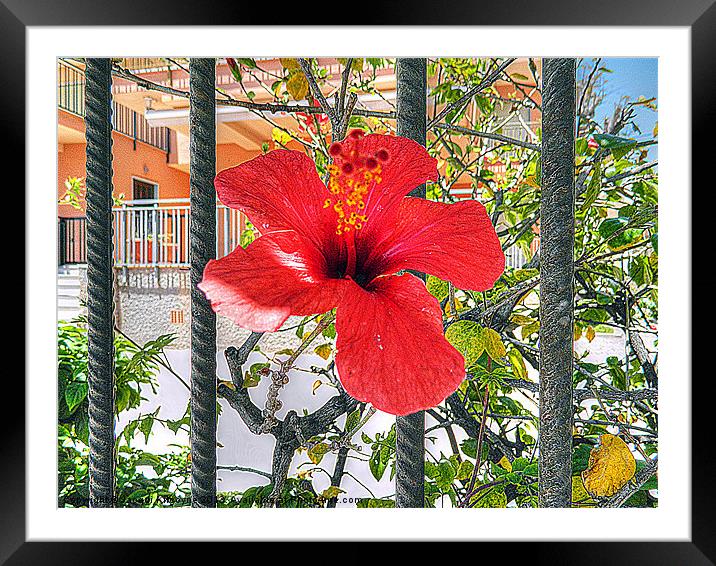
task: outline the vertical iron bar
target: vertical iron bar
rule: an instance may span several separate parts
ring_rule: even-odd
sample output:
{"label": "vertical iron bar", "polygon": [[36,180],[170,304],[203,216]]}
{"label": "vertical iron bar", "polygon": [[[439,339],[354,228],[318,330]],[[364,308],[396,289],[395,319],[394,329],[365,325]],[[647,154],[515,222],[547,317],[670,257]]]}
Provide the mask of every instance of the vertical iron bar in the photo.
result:
{"label": "vertical iron bar", "polygon": [[576,59],[556,58],[543,60],[542,169],[540,279],[540,323],[539,340],[540,364],[539,397],[540,401],[539,458],[539,507],[571,507],[571,471],[573,396],[573,300],[575,204],[574,189],[574,157],[576,93]]}
{"label": "vertical iron bar", "polygon": [[86,174],[87,228],[88,366],[89,439],[89,507],[112,507],[114,503],[114,440],[113,307],[111,222],[112,192],[111,64],[109,59],[88,58],[86,65]]}
{"label": "vertical iron bar", "polygon": [[191,321],[191,403],[192,507],[216,507],[216,319],[208,301],[197,287],[202,278],[204,268],[208,261],[215,257],[216,235],[216,202],[213,182],[215,174],[215,59],[190,59],[190,188],[191,204],[190,227]]}
{"label": "vertical iron bar", "polygon": [[[396,506],[404,508],[424,508],[424,440],[425,422],[424,411],[396,418]],[[427,60],[423,58],[399,58],[396,62],[397,92],[397,134],[409,138],[423,145],[426,143],[427,81]],[[426,194],[425,184],[410,192],[411,196],[425,198]]]}

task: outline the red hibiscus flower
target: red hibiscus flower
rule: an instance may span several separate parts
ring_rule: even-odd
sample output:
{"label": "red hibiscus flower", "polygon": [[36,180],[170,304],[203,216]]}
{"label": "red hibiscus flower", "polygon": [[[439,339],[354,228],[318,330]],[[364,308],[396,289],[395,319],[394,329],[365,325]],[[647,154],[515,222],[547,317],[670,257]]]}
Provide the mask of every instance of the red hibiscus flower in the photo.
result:
{"label": "red hibiscus flower", "polygon": [[443,336],[441,307],[419,278],[402,270],[425,272],[452,282],[457,288],[481,291],[491,288],[504,269],[504,256],[494,229],[482,204],[471,200],[449,205],[406,196],[415,186],[437,178],[437,164],[422,146],[405,138],[378,134],[366,135],[356,129],[342,142],[330,146],[333,161],[327,186],[321,181],[310,158],[298,151],[276,150],[218,174],[215,183],[219,198],[227,206],[242,210],[262,234],[255,242],[207,265],[200,287],[216,312],[253,331],[276,331],[290,315],[312,315],[336,308],[336,369],[348,394],[389,413],[403,415],[437,405],[456,389],[465,375],[464,358]]}

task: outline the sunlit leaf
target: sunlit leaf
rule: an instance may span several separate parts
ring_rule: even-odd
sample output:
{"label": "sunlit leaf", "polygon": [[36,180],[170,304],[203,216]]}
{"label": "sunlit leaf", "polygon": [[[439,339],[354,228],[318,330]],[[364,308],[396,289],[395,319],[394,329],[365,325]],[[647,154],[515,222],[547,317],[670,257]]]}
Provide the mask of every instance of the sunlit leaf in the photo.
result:
{"label": "sunlit leaf", "polygon": [[634,476],[636,469],[636,463],[635,459],[626,443],[618,437],[610,434],[603,434],[601,438],[600,445],[592,449],[589,459],[589,464],[587,468],[582,474],[584,485],[588,492],[594,496],[607,497],[611,496],[624,486]]}
{"label": "sunlit leaf", "polygon": [[290,96],[295,100],[301,100],[305,99],[309,91],[309,85],[305,75],[301,72],[297,71],[290,75],[286,83],[286,88]]}

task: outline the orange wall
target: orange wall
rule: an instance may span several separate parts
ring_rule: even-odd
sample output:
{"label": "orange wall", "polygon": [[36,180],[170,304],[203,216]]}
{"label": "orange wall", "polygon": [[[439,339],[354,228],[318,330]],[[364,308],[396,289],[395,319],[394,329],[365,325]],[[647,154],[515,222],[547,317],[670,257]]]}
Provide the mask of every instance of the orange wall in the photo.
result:
{"label": "orange wall", "polygon": [[[132,198],[132,176],[159,184],[159,198],[181,198],[189,196],[189,174],[168,166],[166,152],[138,141],[135,149],[132,139],[114,131],[112,135],[113,141],[113,186],[115,197],[124,192],[126,201]],[[58,199],[65,191],[64,181],[69,177],[86,177],[86,144],[82,143],[62,144],[58,152]],[[84,122],[81,118],[59,111],[59,123],[70,127],[78,131],[84,132]],[[84,212],[75,209],[68,205],[58,205],[58,216],[83,216]]]}
{"label": "orange wall", "polygon": [[[159,149],[139,141],[134,150],[133,139],[113,131],[113,186],[115,197],[124,192],[125,200],[132,199],[132,176],[159,184],[158,193],[159,199],[189,198],[189,174],[168,165],[166,158],[166,153]],[[65,193],[65,180],[69,177],[80,177],[84,179],[86,175],[85,160],[86,143],[61,144],[58,153],[57,199]],[[258,155],[260,151],[247,151],[234,144],[219,144],[217,148],[217,172],[245,161]],[[84,133],[84,121],[79,117],[59,111],[59,123]],[[78,210],[68,205],[58,205],[58,217],[75,217],[85,215],[84,210]],[[173,141],[172,146],[177,146]]]}

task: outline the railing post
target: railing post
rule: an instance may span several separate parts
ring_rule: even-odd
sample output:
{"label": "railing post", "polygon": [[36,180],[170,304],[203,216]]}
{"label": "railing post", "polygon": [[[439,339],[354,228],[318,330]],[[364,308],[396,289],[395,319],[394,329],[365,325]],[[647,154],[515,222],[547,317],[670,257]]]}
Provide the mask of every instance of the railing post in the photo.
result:
{"label": "railing post", "polygon": [[190,436],[192,463],[191,479],[192,507],[215,507],[216,497],[216,319],[208,301],[197,287],[202,278],[204,268],[208,261],[215,257],[216,235],[216,202],[213,182],[215,174],[215,59],[190,59],[190,189],[191,203],[190,228],[191,326],[191,429]]}
{"label": "railing post", "polygon": [[67,244],[66,239],[67,224],[65,218],[58,218],[58,266],[64,265],[66,262],[66,258],[67,252],[66,248]]}
{"label": "railing post", "polygon": [[[424,508],[424,440],[425,422],[424,411],[396,418],[396,507],[413,508]],[[399,58],[396,62],[397,92],[397,133],[424,145],[426,141],[427,81],[427,61],[423,58]],[[426,193],[425,184],[411,192],[411,196],[425,198]]]}
{"label": "railing post", "polygon": [[86,63],[86,164],[87,236],[88,356],[89,448],[89,507],[112,507],[114,503],[114,379],[113,328],[112,243],[111,209],[112,205],[111,59],[89,59]]}
{"label": "railing post", "polygon": [[542,185],[540,231],[541,242],[540,261],[539,401],[539,507],[571,507],[571,463],[573,407],[573,300],[575,204],[574,189],[574,156],[576,93],[576,63],[574,58],[543,59],[542,146]]}

